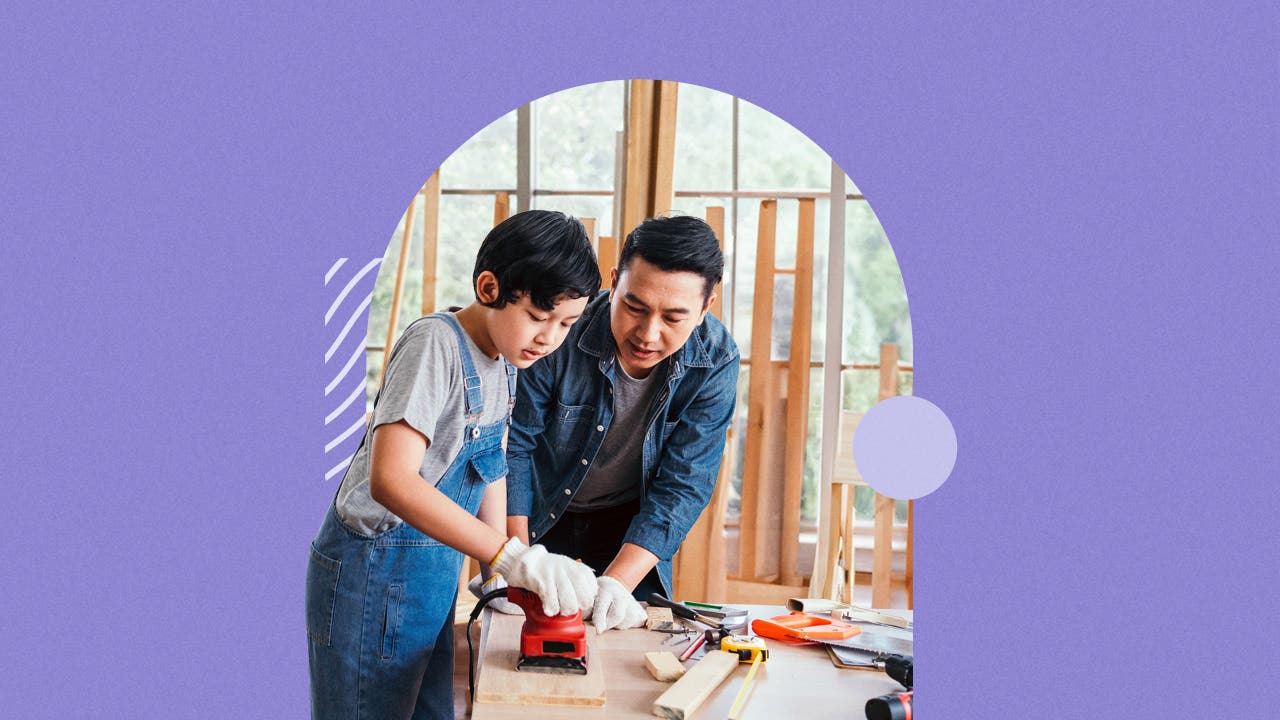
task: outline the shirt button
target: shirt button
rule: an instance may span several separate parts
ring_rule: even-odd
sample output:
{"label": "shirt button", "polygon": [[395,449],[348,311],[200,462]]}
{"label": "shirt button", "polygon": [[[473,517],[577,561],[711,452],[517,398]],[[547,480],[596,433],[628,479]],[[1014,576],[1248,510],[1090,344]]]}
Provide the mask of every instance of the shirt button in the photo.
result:
{"label": "shirt button", "polygon": [[480,430],[478,427],[474,427],[471,432],[471,436],[474,440],[480,436]]}
{"label": "shirt button", "polygon": [[565,490],[564,488],[564,494],[569,495],[573,494],[572,493],[570,489],[566,488]]}
{"label": "shirt button", "polygon": [[531,538],[536,538],[536,532],[531,532],[530,535]]}
{"label": "shirt button", "polygon": [[602,432],[604,430],[604,426],[602,425],[597,425],[596,429],[598,432]]}
{"label": "shirt button", "polygon": [[588,462],[585,458],[580,461],[582,465],[586,466],[587,464],[588,466]]}
{"label": "shirt button", "polygon": [[554,513],[550,513],[549,516],[552,520],[556,519],[556,515]]}

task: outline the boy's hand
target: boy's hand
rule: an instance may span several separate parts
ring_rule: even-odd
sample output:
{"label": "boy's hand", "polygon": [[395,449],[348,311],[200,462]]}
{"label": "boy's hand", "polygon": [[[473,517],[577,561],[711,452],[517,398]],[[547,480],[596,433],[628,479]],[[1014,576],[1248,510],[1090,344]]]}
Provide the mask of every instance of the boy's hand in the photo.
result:
{"label": "boy's hand", "polygon": [[[478,599],[482,598],[487,593],[507,587],[507,583],[500,574],[495,573],[486,581],[478,574],[468,582],[468,590]],[[491,601],[488,606],[499,612],[514,615],[524,615],[523,611],[519,606],[502,596]]]}
{"label": "boy's hand", "polygon": [[538,545],[527,547],[518,538],[510,538],[491,564],[492,569],[504,576],[510,585],[532,591],[541,598],[544,612],[548,615],[564,614],[569,615],[593,606],[597,590],[594,574],[590,568],[566,556],[548,553],[545,547]]}
{"label": "boy's hand", "polygon": [[606,575],[598,577],[598,584],[596,598],[591,612],[591,616],[598,633],[602,633],[610,629],[619,628],[623,629],[643,626],[647,620],[647,614],[626,588],[618,580]]}

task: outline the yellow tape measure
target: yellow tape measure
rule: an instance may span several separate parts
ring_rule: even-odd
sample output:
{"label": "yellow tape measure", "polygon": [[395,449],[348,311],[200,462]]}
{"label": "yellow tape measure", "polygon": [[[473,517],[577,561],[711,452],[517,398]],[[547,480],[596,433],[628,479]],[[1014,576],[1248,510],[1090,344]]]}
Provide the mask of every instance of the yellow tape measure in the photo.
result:
{"label": "yellow tape measure", "polygon": [[768,659],[768,651],[763,638],[750,636],[734,635],[721,639],[721,650],[737,654],[740,662],[750,662],[751,666],[746,678],[735,699],[728,715],[729,720],[736,720],[745,702],[750,684],[759,665]]}

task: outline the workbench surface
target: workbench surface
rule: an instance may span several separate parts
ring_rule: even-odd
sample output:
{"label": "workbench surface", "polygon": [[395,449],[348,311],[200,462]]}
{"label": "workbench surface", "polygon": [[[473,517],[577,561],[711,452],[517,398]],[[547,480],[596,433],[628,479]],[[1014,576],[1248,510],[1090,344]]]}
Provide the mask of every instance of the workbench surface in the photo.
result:
{"label": "workbench surface", "polygon": [[[740,716],[742,720],[797,717],[810,718],[863,718],[866,699],[903,689],[880,670],[844,669],[834,667],[824,646],[815,645],[791,645],[768,639],[769,659],[758,668],[750,695]],[[517,705],[479,703],[472,706],[472,720],[528,720],[534,712],[537,718],[610,718],[652,718],[652,703],[672,684],[656,681],[644,666],[644,653],[653,650],[669,650],[679,655],[685,644],[662,644],[666,634],[641,629],[609,631],[597,637],[596,654],[589,662],[604,662],[607,701],[604,708]],[[693,714],[691,720],[725,718],[750,666],[742,663]],[[786,607],[741,605],[749,610],[751,619],[787,614]],[[911,611],[892,611],[910,619]],[[589,622],[586,631],[595,632]],[[483,654],[483,638],[478,653]]]}

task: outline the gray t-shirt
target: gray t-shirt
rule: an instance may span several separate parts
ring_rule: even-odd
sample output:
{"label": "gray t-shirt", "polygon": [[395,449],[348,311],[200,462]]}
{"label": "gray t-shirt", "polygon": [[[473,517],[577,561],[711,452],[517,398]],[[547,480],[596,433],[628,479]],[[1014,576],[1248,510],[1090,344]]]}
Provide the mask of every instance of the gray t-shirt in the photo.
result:
{"label": "gray t-shirt", "polygon": [[645,431],[644,422],[646,413],[666,374],[661,367],[654,368],[645,379],[631,378],[618,362],[615,367],[613,400],[614,413],[608,430],[582,484],[568,507],[571,512],[593,511],[622,504],[639,496],[641,491],[641,455]]}
{"label": "gray t-shirt", "polygon": [[[427,438],[429,443],[418,474],[434,486],[455,459],[462,446],[466,422],[463,383],[464,374],[457,336],[447,320],[423,317],[411,324],[393,348],[381,392],[375,405],[365,438],[347,470],[337,494],[336,509],[341,519],[354,530],[370,534],[381,532],[403,522],[369,495],[371,435],[377,426],[403,420]],[[484,425],[507,420],[509,396],[504,360],[488,358],[464,332],[472,359],[480,377],[484,408],[479,424]]]}

